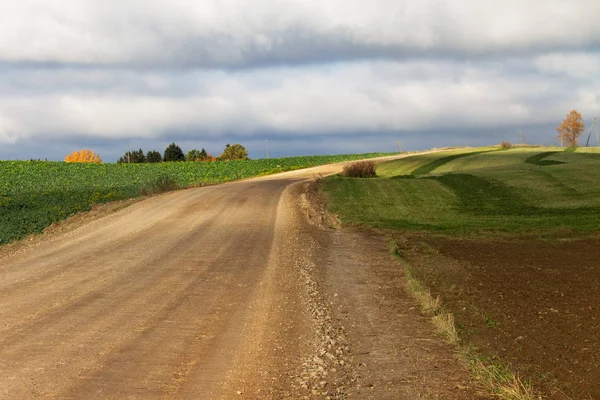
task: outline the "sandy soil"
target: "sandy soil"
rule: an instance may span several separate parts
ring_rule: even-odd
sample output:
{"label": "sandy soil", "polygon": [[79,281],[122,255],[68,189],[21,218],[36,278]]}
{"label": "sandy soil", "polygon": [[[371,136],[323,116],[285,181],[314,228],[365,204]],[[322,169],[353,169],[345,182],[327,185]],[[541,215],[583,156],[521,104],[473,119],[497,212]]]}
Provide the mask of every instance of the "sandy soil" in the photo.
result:
{"label": "sandy soil", "polygon": [[185,399],[376,398],[404,399],[425,398],[477,398],[473,384],[462,366],[402,290],[402,273],[395,261],[365,233],[328,229],[308,199],[302,180],[339,170],[339,164],[216,186],[174,192],[140,201],[123,208],[68,224],[50,234],[4,248],[0,251],[0,399],[56,398],[67,399],[179,398]]}

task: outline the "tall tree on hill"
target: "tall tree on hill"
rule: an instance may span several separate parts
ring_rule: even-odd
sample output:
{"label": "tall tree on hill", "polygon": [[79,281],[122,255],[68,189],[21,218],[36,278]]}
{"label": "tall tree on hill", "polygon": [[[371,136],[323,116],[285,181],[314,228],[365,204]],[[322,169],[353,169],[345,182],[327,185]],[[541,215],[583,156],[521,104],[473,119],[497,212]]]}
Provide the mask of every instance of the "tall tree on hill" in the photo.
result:
{"label": "tall tree on hill", "polygon": [[558,133],[558,138],[562,144],[564,142],[570,147],[576,147],[578,144],[578,138],[584,130],[584,122],[582,117],[580,113],[573,109],[566,117],[558,126],[556,129]]}
{"label": "tall tree on hill", "polygon": [[160,152],[153,150],[152,151],[148,151],[146,157],[146,162],[151,163],[157,163],[162,162],[162,156]]}
{"label": "tall tree on hill", "polygon": [[185,161],[185,156],[182,150],[179,146],[174,143],[171,143],[165,150],[163,159],[165,162],[172,161]]}
{"label": "tall tree on hill", "polygon": [[227,144],[223,152],[219,158],[222,161],[226,161],[238,159],[245,160],[249,159],[248,156],[248,152],[245,147],[240,144],[232,144],[234,145]]}

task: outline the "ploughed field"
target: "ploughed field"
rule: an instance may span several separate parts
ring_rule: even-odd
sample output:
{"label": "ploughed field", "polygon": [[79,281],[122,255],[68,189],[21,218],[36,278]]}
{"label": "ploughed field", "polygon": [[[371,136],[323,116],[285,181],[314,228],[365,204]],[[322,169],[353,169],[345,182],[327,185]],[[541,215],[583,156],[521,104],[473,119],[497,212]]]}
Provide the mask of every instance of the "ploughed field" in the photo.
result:
{"label": "ploughed field", "polygon": [[396,241],[404,265],[436,296],[440,296],[443,307],[454,314],[461,340],[473,346],[490,363],[509,364],[523,380],[529,381],[548,399],[600,398],[600,240],[597,235],[600,228],[600,154],[596,148],[576,149],[526,147],[509,149],[490,148],[466,149],[419,155],[380,164],[377,169],[378,178],[359,179],[337,176],[325,179],[323,186],[329,209],[337,214],[344,224],[373,226]]}
{"label": "ploughed field", "polygon": [[294,157],[207,163],[191,162],[174,162],[150,164],[109,164],[71,163],[39,161],[0,161],[0,245],[22,238],[29,234],[39,232],[51,224],[78,212],[88,210],[91,205],[130,198],[177,188],[199,186],[230,181],[320,165],[385,155],[380,153]]}

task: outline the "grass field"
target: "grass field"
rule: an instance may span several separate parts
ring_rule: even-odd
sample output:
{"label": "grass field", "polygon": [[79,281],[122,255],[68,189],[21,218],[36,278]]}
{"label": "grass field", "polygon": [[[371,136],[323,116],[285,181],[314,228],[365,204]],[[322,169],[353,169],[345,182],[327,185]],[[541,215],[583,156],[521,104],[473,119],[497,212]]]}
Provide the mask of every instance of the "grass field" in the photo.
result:
{"label": "grass field", "polygon": [[383,228],[431,231],[453,234],[467,234],[491,232],[509,232],[555,234],[596,231],[600,228],[600,153],[564,151],[560,148],[527,148],[508,149],[490,148],[466,149],[417,155],[380,164],[377,169],[378,179],[356,179],[337,176],[326,179],[324,185],[325,194],[330,198],[331,211],[336,212],[345,223],[370,225]]}
{"label": "grass field", "polygon": [[370,153],[366,154],[297,157],[208,163],[183,162],[177,163],[135,164],[97,164],[32,161],[0,161],[0,245],[22,238],[29,234],[42,231],[46,227],[77,212],[87,210],[94,204],[135,197],[147,193],[158,192],[165,189],[180,188],[218,183],[336,162],[387,155],[389,154]]}

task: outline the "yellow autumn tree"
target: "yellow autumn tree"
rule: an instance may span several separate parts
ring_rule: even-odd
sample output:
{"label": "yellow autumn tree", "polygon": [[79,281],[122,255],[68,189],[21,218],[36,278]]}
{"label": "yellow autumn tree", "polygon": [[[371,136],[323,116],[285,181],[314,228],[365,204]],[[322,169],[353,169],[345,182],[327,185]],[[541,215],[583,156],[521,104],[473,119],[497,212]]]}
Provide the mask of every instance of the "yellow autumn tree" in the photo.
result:
{"label": "yellow autumn tree", "polygon": [[577,147],[578,143],[578,137],[583,133],[584,129],[584,122],[582,117],[580,113],[573,109],[559,125],[556,129],[558,133],[558,138],[561,143],[566,142],[567,145],[571,147]]}
{"label": "yellow autumn tree", "polygon": [[97,163],[101,164],[102,161],[99,155],[93,151],[86,149],[81,150],[73,152],[66,156],[65,155],[64,161],[68,163],[71,162],[78,162]]}

